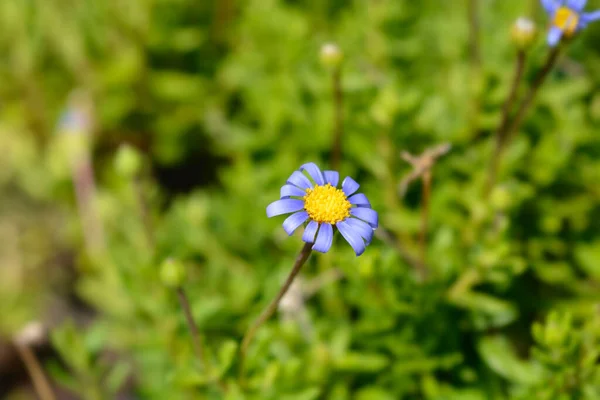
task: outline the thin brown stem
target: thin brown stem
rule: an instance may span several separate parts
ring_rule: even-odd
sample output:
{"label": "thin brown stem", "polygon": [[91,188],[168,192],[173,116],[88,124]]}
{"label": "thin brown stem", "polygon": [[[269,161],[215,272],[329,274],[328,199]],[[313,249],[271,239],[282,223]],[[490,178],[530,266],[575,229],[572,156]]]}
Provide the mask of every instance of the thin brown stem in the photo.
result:
{"label": "thin brown stem", "polygon": [[561,50],[559,46],[558,46],[551,50],[543,67],[537,75],[530,89],[518,110],[516,115],[512,123],[507,130],[505,144],[510,142],[514,133],[518,131],[528,110],[532,104],[540,88],[548,76],[554,66],[555,65]]}
{"label": "thin brown stem", "polygon": [[512,139],[513,135],[517,132],[521,125],[526,114],[533,102],[540,88],[548,76],[555,64],[560,53],[560,47],[556,47],[550,52],[544,65],[536,76],[534,81],[519,107],[511,123],[506,126],[503,132],[500,133],[501,139],[494,155],[490,172],[490,182],[488,183],[489,191],[495,182],[498,167],[500,163],[503,152]]}
{"label": "thin brown stem", "polygon": [[28,345],[16,342],[15,343],[15,347],[20,357],[25,365],[33,383],[33,385],[38,396],[42,400],[56,400],[52,387],[47,378],[40,363],[34,353]]}
{"label": "thin brown stem", "polygon": [[183,309],[190,332],[193,347],[196,354],[201,363],[203,368],[208,368],[208,364],[206,359],[206,355],[202,344],[199,331],[197,326],[193,318],[189,301],[185,292],[180,286],[176,290],[182,309]]}
{"label": "thin brown stem", "polygon": [[243,338],[240,349],[240,367],[239,371],[240,381],[243,382],[245,370],[245,362],[248,348],[258,329],[264,323],[274,314],[281,300],[286,293],[308,258],[312,251],[312,243],[306,243],[298,255],[291,271],[283,285],[276,296],[249,328]]}
{"label": "thin brown stem", "polygon": [[[427,247],[427,236],[429,220],[429,209],[431,189],[431,185],[432,175],[431,170],[428,170],[423,173],[422,180],[422,188],[421,211],[421,227],[420,238],[421,260],[421,265],[425,265],[426,261]],[[422,279],[426,279],[427,272],[425,268],[420,268],[419,271]]]}
{"label": "thin brown stem", "polygon": [[468,129],[473,137],[477,137],[480,133],[480,118],[482,103],[481,91],[482,73],[481,38],[480,19],[479,0],[467,0],[467,5],[468,37],[469,72],[470,76],[469,88],[470,96],[468,114]]}
{"label": "thin brown stem", "polygon": [[343,94],[341,84],[341,67],[336,67],[332,74],[332,83],[334,106],[334,127],[331,158],[331,168],[334,170],[339,170],[342,157],[342,147],[343,125]]}
{"label": "thin brown stem", "polygon": [[480,40],[480,25],[478,4],[478,0],[468,0],[468,9],[469,31],[469,45],[471,61],[474,67],[478,68],[481,63]]}
{"label": "thin brown stem", "polygon": [[228,29],[228,26],[235,15],[235,0],[221,0],[214,3],[214,13],[211,31],[212,40],[218,45],[226,45]]}
{"label": "thin brown stem", "polygon": [[538,0],[530,0],[529,5],[529,13],[527,13],[531,16],[534,16],[541,6],[540,1]]}
{"label": "thin brown stem", "polygon": [[526,58],[526,53],[522,50],[520,50],[517,55],[513,77],[509,93],[503,105],[501,122],[495,132],[495,146],[489,169],[488,178],[485,190],[485,195],[488,195],[495,183],[499,161],[505,137],[506,130],[508,127],[510,119],[510,111],[516,99],[518,91],[519,84],[523,76],[524,69]]}
{"label": "thin brown stem", "polygon": [[73,179],[78,209],[82,224],[85,243],[90,254],[97,255],[104,252],[105,248],[104,233],[100,217],[95,204],[96,190],[93,167],[88,150],[87,149],[75,156],[72,168]]}

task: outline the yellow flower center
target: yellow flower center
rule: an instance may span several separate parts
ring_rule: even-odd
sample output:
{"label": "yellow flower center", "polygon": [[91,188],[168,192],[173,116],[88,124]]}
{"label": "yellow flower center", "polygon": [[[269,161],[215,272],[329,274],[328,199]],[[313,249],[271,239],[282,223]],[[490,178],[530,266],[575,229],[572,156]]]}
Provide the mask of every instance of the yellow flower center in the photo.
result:
{"label": "yellow flower center", "polygon": [[558,9],[555,14],[553,23],[564,32],[565,36],[570,37],[575,33],[579,22],[579,15],[574,11],[567,7],[562,6]]}
{"label": "yellow flower center", "polygon": [[321,186],[317,185],[312,189],[307,189],[306,194],[303,198],[304,202],[304,208],[311,219],[319,223],[326,223],[333,224],[342,221],[350,216],[350,212],[351,204],[342,190],[336,188],[329,184]]}

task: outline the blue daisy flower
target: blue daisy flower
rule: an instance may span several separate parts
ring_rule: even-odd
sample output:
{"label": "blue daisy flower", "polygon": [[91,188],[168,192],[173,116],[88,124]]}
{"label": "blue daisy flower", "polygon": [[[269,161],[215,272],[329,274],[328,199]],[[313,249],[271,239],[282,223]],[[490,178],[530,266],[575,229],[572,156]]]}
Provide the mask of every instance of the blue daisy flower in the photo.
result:
{"label": "blue daisy flower", "polygon": [[[321,171],[315,163],[306,163],[291,175],[281,189],[281,199],[270,204],[266,210],[268,217],[292,213],[283,223],[284,230],[290,235],[308,220],[302,238],[305,243],[314,243],[312,248],[317,251],[325,253],[329,250],[332,244],[335,226],[345,239],[353,248],[357,256],[361,255],[373,238],[374,231],[378,226],[378,213],[372,209],[370,203],[365,195],[357,192],[359,184],[350,177],[346,177],[338,190],[339,175],[337,171]],[[309,173],[307,177],[303,172]]]}
{"label": "blue daisy flower", "polygon": [[541,3],[545,10],[551,18],[551,26],[549,30],[547,38],[548,44],[552,47],[556,46],[564,36],[566,38],[571,38],[579,31],[584,28],[590,23],[600,19],[600,10],[589,13],[582,13],[588,0],[541,0]]}

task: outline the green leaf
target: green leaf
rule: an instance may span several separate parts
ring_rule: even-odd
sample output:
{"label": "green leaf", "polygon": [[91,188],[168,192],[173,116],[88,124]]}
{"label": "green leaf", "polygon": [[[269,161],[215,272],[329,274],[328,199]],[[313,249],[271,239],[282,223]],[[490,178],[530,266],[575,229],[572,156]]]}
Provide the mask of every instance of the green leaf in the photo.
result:
{"label": "green leaf", "polygon": [[300,392],[295,394],[291,394],[281,395],[279,398],[283,400],[314,400],[318,398],[321,392],[320,388],[315,387],[311,388],[307,388]]}
{"label": "green leaf", "polygon": [[526,361],[520,360],[516,355],[512,346],[506,337],[498,335],[493,336],[487,336],[480,339],[477,344],[477,350],[488,367],[498,374],[512,382],[531,385],[539,383],[543,376],[541,368],[537,365]]}
{"label": "green leaf", "polygon": [[220,347],[218,355],[219,367],[219,376],[223,376],[231,366],[237,354],[238,347],[237,342],[232,340],[228,340]]}
{"label": "green leaf", "polygon": [[507,325],[514,321],[518,316],[518,309],[511,303],[481,292],[474,292],[470,291],[458,295],[452,298],[453,303],[474,312],[475,323],[481,328],[495,327],[499,327]]}
{"label": "green leaf", "polygon": [[186,388],[189,387],[202,387],[206,386],[210,381],[211,383],[211,378],[205,373],[200,372],[190,367],[191,368],[181,368],[175,371],[169,376],[169,380],[174,384],[178,386]]}
{"label": "green leaf", "polygon": [[356,394],[354,398],[356,400],[396,400],[397,398],[396,396],[382,388],[376,387],[366,387],[366,388],[359,390]]}
{"label": "green leaf", "polygon": [[59,352],[61,356],[69,366],[79,373],[85,373],[89,371],[91,367],[90,356],[84,341],[83,334],[78,331],[73,321],[64,322],[60,327],[53,329],[51,336],[51,340],[53,345]]}
{"label": "green leaf", "polygon": [[389,361],[388,358],[382,355],[374,353],[370,353],[348,352],[335,360],[334,363],[335,368],[342,371],[363,372],[377,372],[383,369],[389,365]]}
{"label": "green leaf", "polygon": [[585,244],[583,243],[577,245],[575,249],[575,255],[576,259],[579,264],[592,278],[596,279],[600,279],[600,240],[590,243]]}
{"label": "green leaf", "polygon": [[106,385],[111,393],[116,393],[122,386],[131,373],[132,368],[129,364],[124,362],[120,362],[111,369],[107,375],[105,379]]}

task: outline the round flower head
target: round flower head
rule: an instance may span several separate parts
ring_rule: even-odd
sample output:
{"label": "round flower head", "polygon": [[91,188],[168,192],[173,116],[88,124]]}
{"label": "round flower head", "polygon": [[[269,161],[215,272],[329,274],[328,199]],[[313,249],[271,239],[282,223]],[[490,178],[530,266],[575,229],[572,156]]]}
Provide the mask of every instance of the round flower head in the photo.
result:
{"label": "round flower head", "polygon": [[[357,256],[362,254],[373,237],[374,231],[378,226],[378,213],[371,209],[371,205],[364,194],[356,192],[360,185],[350,177],[346,177],[342,183],[342,187],[338,190],[339,175],[337,171],[321,171],[315,163],[308,163],[303,165],[289,177],[285,184],[281,189],[281,198],[267,206],[267,216],[270,217],[292,213],[283,223],[284,230],[290,235],[305,222],[309,221],[305,228],[302,240],[307,243],[314,243],[312,248],[317,251],[326,253],[333,243],[334,225],[354,250]],[[306,176],[303,172],[307,172],[311,179]]]}
{"label": "round flower head", "polygon": [[326,67],[335,68],[339,67],[343,59],[343,54],[340,48],[336,44],[332,43],[325,43],[321,48],[320,53],[320,57],[322,64],[326,66]]}
{"label": "round flower head", "polygon": [[515,22],[512,27],[511,32],[511,37],[513,42],[517,47],[521,49],[525,49],[533,44],[536,34],[536,28],[535,23],[531,20],[527,18],[523,17],[519,17]]}
{"label": "round flower head", "polygon": [[551,26],[549,30],[547,38],[548,44],[552,47],[556,46],[563,37],[570,38],[574,36],[577,32],[586,27],[589,23],[600,19],[600,10],[589,13],[582,12],[588,0],[541,0],[541,3],[545,10],[551,18]]}

